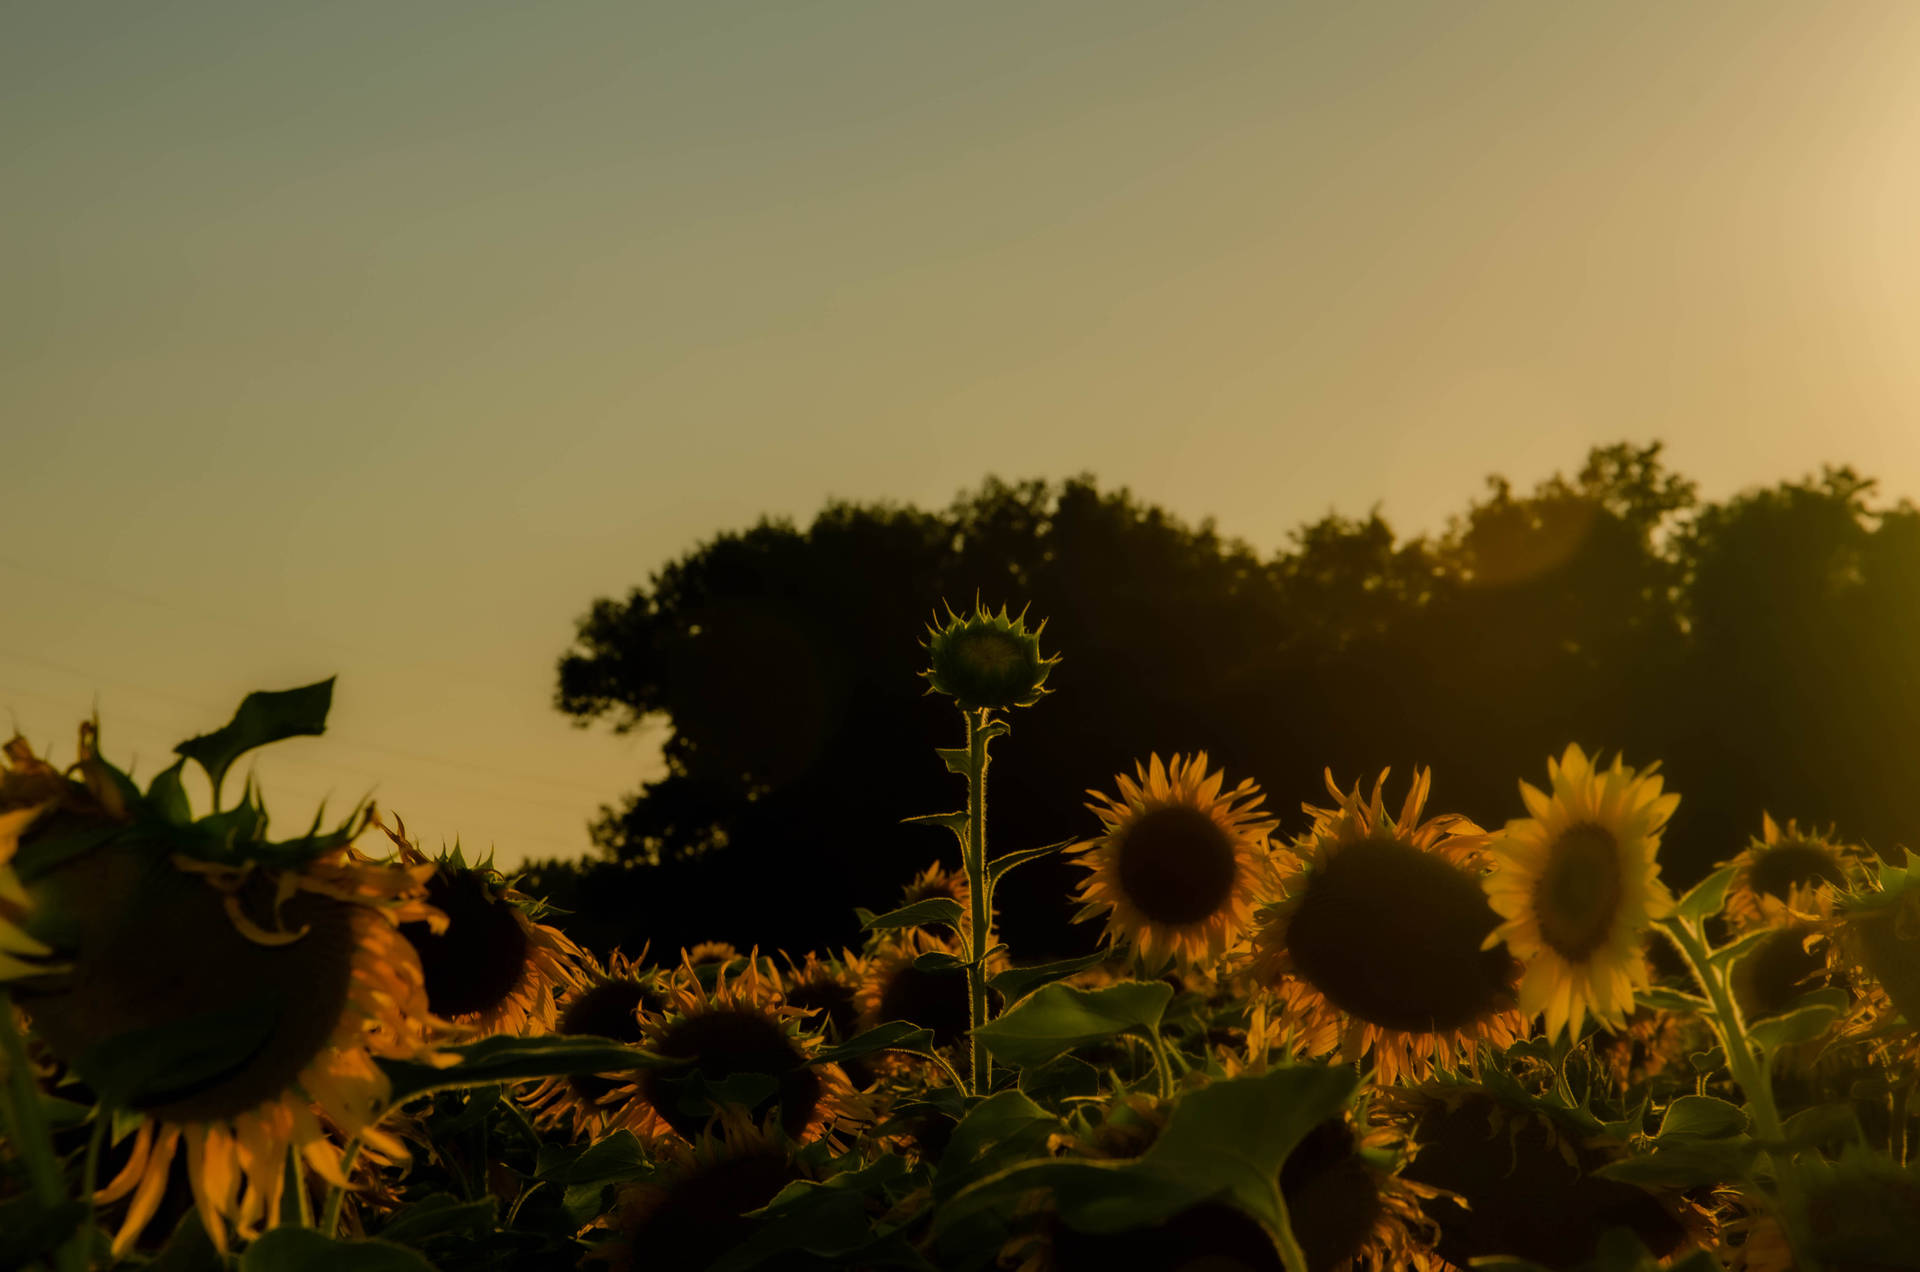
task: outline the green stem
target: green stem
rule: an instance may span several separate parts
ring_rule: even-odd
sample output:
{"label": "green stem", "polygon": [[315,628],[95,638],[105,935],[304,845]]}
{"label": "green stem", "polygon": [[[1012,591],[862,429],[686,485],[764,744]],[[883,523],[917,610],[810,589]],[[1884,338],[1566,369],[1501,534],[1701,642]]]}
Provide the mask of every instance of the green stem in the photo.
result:
{"label": "green stem", "polygon": [[67,1250],[63,1252],[73,1268],[86,1269],[92,1262],[96,1209],[95,1193],[99,1159],[107,1131],[113,1120],[113,1112],[110,1106],[102,1104],[96,1107],[83,1166],[82,1185],[87,1211],[85,1223],[69,1242]]}
{"label": "green stem", "polygon": [[281,1205],[281,1223],[307,1228],[314,1228],[314,1217],[300,1162],[298,1148],[290,1145],[284,1165],[284,1194]]}
{"label": "green stem", "polygon": [[1157,1094],[1161,1100],[1171,1100],[1174,1094],[1171,1068],[1166,1046],[1155,1031],[1138,1035],[1145,1039],[1154,1058],[1157,1083]]}
{"label": "green stem", "polygon": [[[338,1235],[338,1225],[347,1189],[339,1185],[332,1185],[325,1200],[319,1228],[322,1234],[331,1238]],[[343,1178],[350,1178],[350,1174],[361,1147],[361,1138],[356,1135],[349,1140],[341,1156],[340,1173]]]}
{"label": "green stem", "polygon": [[38,1083],[16,1024],[11,995],[0,989],[0,1046],[7,1072],[8,1096],[6,1102],[8,1139],[24,1163],[33,1195],[44,1205],[56,1205],[65,1199],[65,1188],[41,1102]]}
{"label": "green stem", "polygon": [[[970,943],[967,974],[972,1030],[977,1031],[988,1023],[989,1004],[985,955],[992,943],[992,901],[986,871],[986,779],[989,737],[985,731],[989,714],[987,708],[963,709],[969,752],[968,793],[968,834],[965,849],[965,865],[970,887]],[[973,1094],[985,1094],[991,1086],[991,1060],[986,1048],[970,1035],[968,1045]]]}
{"label": "green stem", "polygon": [[1770,1070],[1763,1058],[1757,1056],[1747,1036],[1744,1018],[1725,978],[1713,966],[1704,936],[1685,920],[1669,919],[1659,925],[1681,954],[1712,1005],[1710,1022],[1726,1054],[1729,1072],[1745,1096],[1752,1111],[1757,1137],[1778,1143],[1785,1136],[1773,1095]]}

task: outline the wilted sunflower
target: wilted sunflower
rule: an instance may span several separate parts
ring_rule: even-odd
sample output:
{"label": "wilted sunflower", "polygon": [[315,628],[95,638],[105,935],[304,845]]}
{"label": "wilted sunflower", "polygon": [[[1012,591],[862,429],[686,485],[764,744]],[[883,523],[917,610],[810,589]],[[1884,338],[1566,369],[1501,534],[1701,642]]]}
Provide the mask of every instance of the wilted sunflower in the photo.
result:
{"label": "wilted sunflower", "polygon": [[863,1120],[864,1107],[839,1065],[810,1063],[821,1037],[800,1028],[807,1013],[783,1003],[777,976],[762,976],[756,950],[732,980],[723,969],[710,989],[688,972],[674,979],[665,1011],[643,1022],[643,1046],[676,1064],[641,1069],[633,1075],[632,1100],[691,1143],[729,1109],[745,1115],[755,1126],[776,1127],[790,1139],[805,1142],[833,1134],[843,1124]]}
{"label": "wilted sunflower", "polygon": [[1743,932],[1764,923],[1780,923],[1795,910],[1807,909],[1801,897],[1809,891],[1847,889],[1861,882],[1865,855],[1860,848],[1838,842],[1831,836],[1802,831],[1791,818],[1783,830],[1769,814],[1763,813],[1763,834],[1727,864],[1738,868],[1723,902],[1724,914],[1735,929]]}
{"label": "wilted sunflower", "polygon": [[1551,796],[1523,781],[1519,788],[1531,818],[1511,820],[1487,847],[1495,866],[1483,883],[1491,905],[1506,921],[1486,938],[1489,947],[1501,942],[1526,966],[1520,985],[1520,1006],[1528,1015],[1543,1012],[1549,1037],[1567,1027],[1577,1039],[1587,1013],[1613,1028],[1621,1028],[1637,987],[1646,988],[1651,977],[1640,939],[1647,926],[1672,912],[1672,898],[1659,878],[1657,855],[1661,832],[1679,801],[1678,794],[1664,793],[1656,764],[1639,773],[1616,757],[1609,769],[1599,770],[1578,746],[1570,744],[1558,762],[1548,759]]}
{"label": "wilted sunflower", "polygon": [[[404,1146],[378,1127],[391,1089],[375,1058],[428,1059],[433,1039],[420,964],[396,927],[437,917],[424,901],[424,871],[366,864],[348,854],[354,825],[325,838],[274,845],[276,865],[262,864],[231,832],[231,813],[218,842],[228,861],[192,856],[212,842],[197,824],[174,824],[142,807],[115,829],[92,820],[98,841],[69,857],[46,851],[47,865],[26,881],[27,922],[62,961],[56,969],[35,968],[14,987],[38,1037],[84,1081],[97,1087],[115,1082],[115,1073],[95,1070],[100,1055],[144,1055],[157,1063],[190,1036],[200,1049],[190,1063],[145,1074],[123,1099],[142,1118],[124,1168],[96,1195],[102,1203],[133,1198],[113,1244],[117,1253],[130,1248],[160,1204],[174,1159],[181,1151],[203,1225],[217,1247],[276,1225],[290,1173],[304,1189],[308,1170],[328,1185],[348,1187],[337,1140],[356,1139],[372,1154],[403,1160]],[[0,850],[30,852],[113,809],[70,783],[44,822],[10,818],[17,838]],[[82,732],[82,764],[101,765],[90,728]],[[260,831],[265,815],[251,801],[238,810]],[[30,753],[18,745],[7,750],[16,772]],[[143,803],[126,781],[121,811]],[[0,914],[0,930],[11,927],[15,913]]]}
{"label": "wilted sunflower", "polygon": [[[560,999],[554,1033],[607,1038],[626,1045],[641,1044],[645,1022],[667,1008],[672,981],[679,973],[644,966],[645,951],[635,960],[615,949],[603,967],[587,954],[579,983]],[[620,1126],[633,1131],[643,1139],[652,1139],[665,1132],[665,1125],[632,1100],[633,1075],[627,1073],[582,1073],[543,1078],[520,1098],[536,1111],[540,1126],[570,1126],[574,1133],[595,1139]]]}
{"label": "wilted sunflower", "polygon": [[1525,1021],[1514,1008],[1512,959],[1502,949],[1486,947],[1484,939],[1499,923],[1480,888],[1485,837],[1471,821],[1453,814],[1420,821],[1430,785],[1430,771],[1418,770],[1397,819],[1383,807],[1384,771],[1367,799],[1357,787],[1343,793],[1328,772],[1326,783],[1338,806],[1332,809],[1306,806],[1316,823],[1295,847],[1296,863],[1280,880],[1284,900],[1263,909],[1253,940],[1252,976],[1281,1001],[1269,1018],[1292,1034],[1292,1049],[1314,1057],[1337,1050],[1349,1063],[1371,1056],[1379,1083],[1390,1084],[1471,1061],[1476,1043],[1502,1049],[1525,1034]]}
{"label": "wilted sunflower", "polygon": [[584,952],[560,930],[535,920],[541,903],[515,889],[509,880],[488,865],[468,866],[459,847],[433,860],[407,837],[403,820],[390,828],[376,817],[372,820],[396,847],[399,862],[408,867],[430,865],[434,870],[427,882],[427,901],[446,918],[443,927],[414,922],[400,928],[421,961],[431,1010],[435,1015],[484,1033],[536,1034],[552,1031],[556,1017],[556,994],[579,986]]}
{"label": "wilted sunflower", "polygon": [[1147,764],[1136,764],[1137,780],[1117,775],[1118,798],[1088,791],[1098,802],[1087,805],[1103,822],[1104,834],[1068,848],[1090,872],[1075,896],[1083,904],[1074,921],[1107,914],[1104,939],[1112,945],[1134,947],[1149,968],[1158,968],[1171,957],[1184,964],[1205,958],[1216,960],[1242,936],[1271,884],[1267,837],[1278,822],[1257,812],[1265,797],[1250,778],[1223,795],[1224,772],[1208,772],[1207,754],[1202,752],[1185,759],[1176,754],[1164,765],[1156,753]]}

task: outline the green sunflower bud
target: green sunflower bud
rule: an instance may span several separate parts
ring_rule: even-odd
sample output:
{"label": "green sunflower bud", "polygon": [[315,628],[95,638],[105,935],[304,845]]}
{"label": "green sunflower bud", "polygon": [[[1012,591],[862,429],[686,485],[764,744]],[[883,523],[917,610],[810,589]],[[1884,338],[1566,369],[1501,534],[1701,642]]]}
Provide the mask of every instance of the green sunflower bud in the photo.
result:
{"label": "green sunflower bud", "polygon": [[952,696],[963,709],[1027,707],[1047,693],[1043,683],[1060,656],[1042,657],[1038,643],[1046,622],[1030,633],[1024,628],[1025,613],[1009,619],[1005,605],[997,614],[985,610],[977,599],[973,615],[962,618],[949,607],[945,626],[929,626],[928,650],[930,667],[921,673],[930,683],[930,691]]}

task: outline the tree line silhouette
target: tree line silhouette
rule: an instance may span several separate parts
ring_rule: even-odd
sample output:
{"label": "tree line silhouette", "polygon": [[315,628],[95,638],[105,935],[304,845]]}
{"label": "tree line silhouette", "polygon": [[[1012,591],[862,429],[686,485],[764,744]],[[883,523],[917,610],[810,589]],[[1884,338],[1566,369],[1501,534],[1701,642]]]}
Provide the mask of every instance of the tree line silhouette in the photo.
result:
{"label": "tree line silhouette", "polygon": [[[621,599],[596,599],[559,664],[556,706],[583,727],[667,719],[666,774],[606,808],[592,831],[603,860],[535,864],[527,885],[573,913],[562,922],[590,947],[669,950],[706,939],[797,951],[858,943],[851,906],[890,909],[907,880],[932,859],[959,864],[948,835],[900,819],[959,806],[964,793],[931,751],[961,740],[949,702],[924,697],[918,641],[941,602],[1007,604],[1047,623],[1042,649],[1064,655],[1039,706],[1018,713],[991,769],[989,847],[1009,851],[1093,831],[1083,795],[1150,754],[1205,749],[1233,780],[1256,778],[1288,835],[1305,827],[1300,802],[1324,802],[1323,768],[1347,786],[1393,766],[1392,799],[1417,764],[1434,769],[1433,811],[1460,811],[1491,828],[1522,814],[1515,781],[1544,782],[1546,757],[1572,740],[1641,765],[1657,759],[1682,800],[1662,850],[1666,878],[1683,885],[1741,849],[1768,809],[1892,853],[1920,836],[1920,508],[1875,503],[1875,484],[1845,467],[1712,503],[1664,465],[1659,443],[1595,448],[1575,477],[1555,476],[1522,495],[1499,476],[1438,536],[1400,539],[1380,516],[1321,518],[1271,556],[1081,476],[1062,482],[989,480],[942,511],[836,501],[805,527],[775,519],[704,542]],[[1093,931],[1070,926],[1068,894],[1083,872],[1056,858],[1010,875],[1000,892],[1003,937],[1021,957],[1091,949]]]}

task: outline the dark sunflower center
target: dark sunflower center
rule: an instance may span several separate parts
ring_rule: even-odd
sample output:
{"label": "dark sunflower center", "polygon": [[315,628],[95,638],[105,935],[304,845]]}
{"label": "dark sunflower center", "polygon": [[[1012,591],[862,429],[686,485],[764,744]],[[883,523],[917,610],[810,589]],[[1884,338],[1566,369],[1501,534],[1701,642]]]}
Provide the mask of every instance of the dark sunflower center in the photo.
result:
{"label": "dark sunflower center", "polygon": [[503,1003],[521,984],[527,972],[528,939],[514,906],[494,894],[483,874],[471,870],[459,871],[444,867],[428,882],[428,901],[448,915],[447,929],[437,936],[425,922],[403,924],[400,929],[421,960],[431,1011],[448,1018],[487,1012]]}
{"label": "dark sunflower center", "polygon": [[[624,979],[600,982],[573,999],[561,1013],[558,1024],[559,1033],[603,1037],[627,1044],[637,1044],[643,1039],[639,1011],[658,1011],[664,1004],[657,994],[638,982]],[[600,1099],[627,1082],[626,1078],[613,1078],[592,1074],[568,1075],[567,1083],[577,1096],[590,1101]]]}
{"label": "dark sunflower center", "polygon": [[[755,1075],[774,1079],[775,1091],[750,1106],[755,1120],[778,1103],[782,1128],[796,1139],[811,1120],[823,1090],[821,1078],[805,1065],[805,1055],[773,1018],[752,1009],[728,1007],[695,1012],[673,1024],[656,1046],[661,1055],[687,1061],[682,1067],[643,1070],[640,1076],[640,1091],[657,1112],[684,1138],[695,1139],[713,1111],[704,1101],[705,1093],[739,1075]],[[702,1092],[690,1091],[686,1080],[698,1076]]]}
{"label": "dark sunflower center", "polygon": [[835,1041],[843,1041],[852,1035],[857,1018],[853,989],[839,982],[825,978],[803,982],[793,987],[785,996],[789,1006],[818,1011],[819,1015],[812,1018],[814,1028],[825,1026],[824,1031]]}
{"label": "dark sunflower center", "polygon": [[1354,1136],[1343,1118],[1334,1117],[1317,1124],[1290,1153],[1279,1177],[1293,1232],[1304,1253],[1309,1272],[1328,1272],[1345,1265],[1360,1251],[1380,1216],[1380,1195],[1366,1164],[1357,1154]]}
{"label": "dark sunflower center", "polygon": [[1144,812],[1123,829],[1116,849],[1119,886],[1127,901],[1152,922],[1176,925],[1197,924],[1220,912],[1231,897],[1238,871],[1234,842],[1226,830],[1207,814],[1186,805],[1166,805]]}
{"label": "dark sunflower center", "polygon": [[1778,1013],[1815,985],[1826,966],[1824,957],[1806,950],[1804,942],[1814,932],[1810,926],[1796,925],[1774,931],[1737,964],[1734,974],[1734,985],[1742,1010],[1752,1018]]}
{"label": "dark sunflower center", "polygon": [[1335,1007],[1381,1027],[1413,1032],[1442,1032],[1465,1027],[1511,1005],[1512,960],[1503,947],[1482,951],[1481,942],[1500,922],[1475,878],[1467,872],[1401,841],[1372,839],[1346,845],[1311,874],[1287,929],[1286,946],[1297,971]]}
{"label": "dark sunflower center", "polygon": [[966,1036],[971,1027],[970,1002],[965,979],[959,973],[922,970],[904,963],[888,975],[882,985],[877,1014],[880,1022],[907,1021],[932,1030],[936,1046],[948,1046]]}
{"label": "dark sunflower center", "polygon": [[1533,890],[1533,902],[1544,942],[1569,961],[1583,961],[1607,941],[1624,893],[1618,841],[1612,832],[1589,821],[1571,826],[1549,846],[1546,865]]}
{"label": "dark sunflower center", "polygon": [[[307,932],[289,945],[260,945],[237,931],[218,890],[140,846],[98,850],[55,871],[42,882],[50,903],[74,917],[77,954],[70,974],[21,994],[37,1032],[55,1054],[71,1063],[104,1053],[141,1056],[151,1062],[131,1099],[133,1106],[168,1121],[191,1122],[229,1117],[282,1095],[327,1044],[346,1010],[358,941],[353,923],[356,906],[314,893],[299,892],[273,915],[274,880],[263,874],[239,896],[244,913],[264,928]],[[118,1074],[89,1074],[90,1060],[78,1070],[86,1081],[112,1081]]]}
{"label": "dark sunflower center", "polygon": [[1554,1268],[1568,1268],[1592,1259],[1600,1236],[1611,1226],[1629,1228],[1657,1258],[1673,1252],[1685,1237],[1684,1229],[1651,1195],[1630,1184],[1592,1175],[1601,1160],[1575,1146],[1573,1164],[1562,1155],[1570,1140],[1534,1116],[1506,1110],[1490,1097],[1473,1095],[1450,1110],[1436,1103],[1421,1117],[1415,1137],[1421,1148],[1403,1172],[1410,1180],[1459,1193],[1466,1206],[1444,1197],[1425,1200],[1420,1205],[1440,1227],[1439,1253],[1451,1263],[1465,1268],[1476,1256],[1513,1255]]}
{"label": "dark sunflower center", "polygon": [[1784,902],[1789,900],[1793,887],[1811,885],[1822,881],[1842,887],[1846,881],[1840,862],[1824,847],[1804,842],[1790,841],[1770,848],[1761,853],[1750,869],[1749,876],[1753,890]]}
{"label": "dark sunflower center", "polygon": [[996,683],[1023,668],[1026,661],[1024,644],[1008,633],[992,629],[981,629],[962,633],[955,641],[954,656],[969,672]]}
{"label": "dark sunflower center", "polygon": [[1115,1272],[1116,1268],[1140,1272],[1281,1272],[1283,1265],[1265,1228],[1243,1212],[1225,1203],[1206,1202],[1177,1213],[1158,1226],[1115,1233],[1085,1234],[1056,1223],[1052,1243],[1053,1267],[1060,1272]]}

